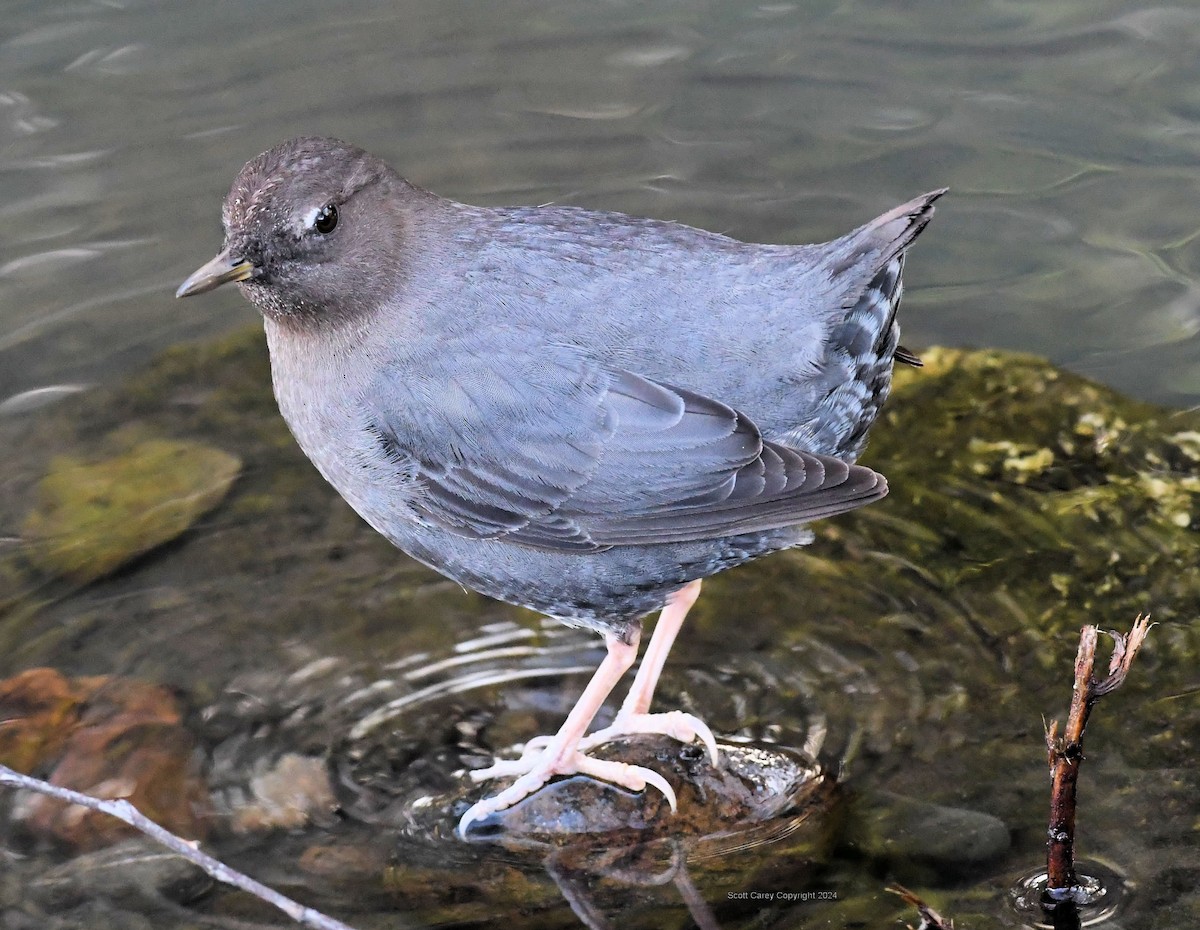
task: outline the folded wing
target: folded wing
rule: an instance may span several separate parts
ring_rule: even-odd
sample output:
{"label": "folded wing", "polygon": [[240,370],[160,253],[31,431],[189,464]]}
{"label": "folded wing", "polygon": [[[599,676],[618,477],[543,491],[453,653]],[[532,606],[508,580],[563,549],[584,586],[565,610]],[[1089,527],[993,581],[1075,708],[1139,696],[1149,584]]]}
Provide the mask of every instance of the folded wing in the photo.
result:
{"label": "folded wing", "polygon": [[[871,469],[769,442],[746,416],[715,400],[623,370],[605,368],[566,348],[553,350],[554,358],[459,366],[448,384],[452,413],[436,421],[406,415],[404,405],[374,403],[372,429],[405,463],[421,489],[414,502],[417,518],[470,538],[495,539],[546,549],[573,551],[723,538],[801,524],[854,509],[886,495],[886,480]],[[383,385],[376,397],[396,397]]]}

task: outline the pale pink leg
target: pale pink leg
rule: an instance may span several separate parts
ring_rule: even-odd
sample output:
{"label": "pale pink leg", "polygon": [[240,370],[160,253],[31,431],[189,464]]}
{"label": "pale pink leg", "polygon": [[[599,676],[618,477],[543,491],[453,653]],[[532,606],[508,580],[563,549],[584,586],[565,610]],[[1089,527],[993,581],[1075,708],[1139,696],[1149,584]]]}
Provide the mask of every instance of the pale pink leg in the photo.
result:
{"label": "pale pink leg", "polygon": [[612,724],[586,737],[580,744],[580,750],[585,751],[621,736],[643,733],[654,733],[666,735],[685,743],[700,739],[708,750],[713,765],[718,765],[718,752],[715,740],[708,726],[696,716],[679,711],[655,714],[648,713],[656,686],[660,677],[668,654],[687,614],[700,594],[701,580],[694,580],[675,593],[661,613],[633,683]]}
{"label": "pale pink leg", "polygon": [[649,710],[655,689],[665,664],[669,652],[688,613],[698,598],[701,586],[701,580],[695,580],[673,594],[661,613],[633,682],[618,715],[643,715]]}
{"label": "pale pink leg", "polygon": [[520,759],[497,762],[489,768],[472,772],[471,777],[476,781],[516,774],[521,775],[513,784],[495,796],[478,801],[461,818],[458,829],[462,836],[472,822],[512,806],[535,792],[556,775],[584,774],[634,790],[643,790],[648,783],[664,793],[673,811],[676,806],[675,792],[662,776],[648,769],[623,763],[589,758],[580,751],[580,741],[594,717],[616,684],[637,658],[638,638],[627,644],[614,634],[606,634],[607,654],[557,734],[548,741],[530,741]]}

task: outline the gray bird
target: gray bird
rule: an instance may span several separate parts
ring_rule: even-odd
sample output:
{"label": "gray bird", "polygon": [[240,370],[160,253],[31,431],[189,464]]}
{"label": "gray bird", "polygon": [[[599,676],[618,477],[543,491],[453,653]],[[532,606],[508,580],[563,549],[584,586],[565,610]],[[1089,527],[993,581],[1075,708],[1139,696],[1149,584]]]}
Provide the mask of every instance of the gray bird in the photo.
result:
{"label": "gray bird", "polygon": [[[224,203],[225,247],[179,287],[179,298],[235,281],[264,317],[278,407],[301,447],[323,475],[369,524],[407,554],[467,587],[604,634],[607,655],[556,736],[530,740],[522,756],[471,774],[477,780],[516,775],[514,784],[466,811],[458,829],[524,799],[559,774],[582,773],[636,790],[652,784],[676,807],[671,785],[650,769],[591,758],[586,750],[627,733],[662,733],[683,741],[702,740],[716,765],[717,746],[708,727],[690,713],[649,713],[653,692],[672,643],[706,576],[769,553],[811,542],[807,523],[879,500],[888,490],[883,476],[854,463],[890,387],[894,360],[920,364],[897,343],[904,252],[928,222],[941,190],[922,195],[830,243],[800,246],[751,244],[679,224],[565,207],[480,208],[444,199],[410,184],[378,158],[333,138],[296,138],[257,156],[242,169]],[[611,726],[584,736],[599,708],[636,659],[643,615],[663,610],[629,693]]]}

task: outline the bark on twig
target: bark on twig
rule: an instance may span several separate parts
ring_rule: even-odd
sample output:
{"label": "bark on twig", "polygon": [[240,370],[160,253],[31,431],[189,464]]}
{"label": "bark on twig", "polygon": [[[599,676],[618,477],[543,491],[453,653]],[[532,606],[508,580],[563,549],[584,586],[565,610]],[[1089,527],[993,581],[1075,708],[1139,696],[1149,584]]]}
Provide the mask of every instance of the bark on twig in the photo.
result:
{"label": "bark on twig", "polygon": [[43,781],[0,765],[0,786],[29,790],[109,815],[125,823],[198,866],[215,879],[244,891],[276,907],[302,925],[320,930],[354,930],[347,925],[318,911],[300,904],[228,866],[200,850],[196,844],[174,834],[148,819],[127,801],[101,799]]}
{"label": "bark on twig", "polygon": [[1083,735],[1092,707],[1100,698],[1118,688],[1123,683],[1151,625],[1147,615],[1138,617],[1128,635],[1112,633],[1114,645],[1107,676],[1099,679],[1093,675],[1098,632],[1095,626],[1089,625],[1082,628],[1076,660],[1072,700],[1066,725],[1060,734],[1058,720],[1053,721],[1046,729],[1046,743],[1053,786],[1048,834],[1047,870],[1048,878],[1046,893],[1051,904],[1074,899],[1079,884],[1074,867],[1074,850],[1077,780],[1083,757]]}

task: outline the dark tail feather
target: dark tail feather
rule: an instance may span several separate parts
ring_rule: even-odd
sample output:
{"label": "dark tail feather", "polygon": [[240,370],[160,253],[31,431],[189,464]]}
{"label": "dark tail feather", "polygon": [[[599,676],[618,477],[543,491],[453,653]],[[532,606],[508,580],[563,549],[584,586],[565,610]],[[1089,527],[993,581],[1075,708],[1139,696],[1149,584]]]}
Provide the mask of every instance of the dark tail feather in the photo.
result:
{"label": "dark tail feather", "polygon": [[[886,342],[898,302],[904,253],[929,222],[934,213],[934,204],[948,189],[942,188],[919,196],[883,214],[834,243],[830,263],[830,274],[843,277],[843,307],[847,312],[847,322],[870,315],[864,313],[863,301],[870,303],[872,289],[891,308],[885,320],[879,320],[873,328],[875,337]],[[902,346],[895,346],[894,360],[916,367],[923,367],[920,358]],[[884,349],[883,342],[876,346],[877,351]]]}
{"label": "dark tail feather", "polygon": [[949,189],[943,188],[922,195],[885,213],[831,244],[831,252],[828,260],[830,276],[834,278],[853,276],[860,280],[846,280],[847,310],[857,300],[861,291],[879,270],[904,252],[927,225],[934,213],[934,203]]}
{"label": "dark tail feather", "polygon": [[925,227],[933,216],[935,202],[947,192],[949,188],[942,188],[919,196],[889,211],[867,224],[858,231],[865,234],[864,238],[873,242],[880,251],[879,264],[883,264],[906,250]]}
{"label": "dark tail feather", "polygon": [[922,363],[914,354],[898,345],[899,331],[895,318],[901,299],[905,252],[932,218],[933,204],[945,191],[934,191],[899,206],[831,244],[827,266],[841,291],[842,320],[831,328],[827,350],[834,361],[830,370],[845,372],[846,360],[854,366],[848,382],[834,385],[822,403],[831,423],[840,424],[817,448],[853,462],[865,446],[867,433],[889,391],[894,360],[920,367]]}

